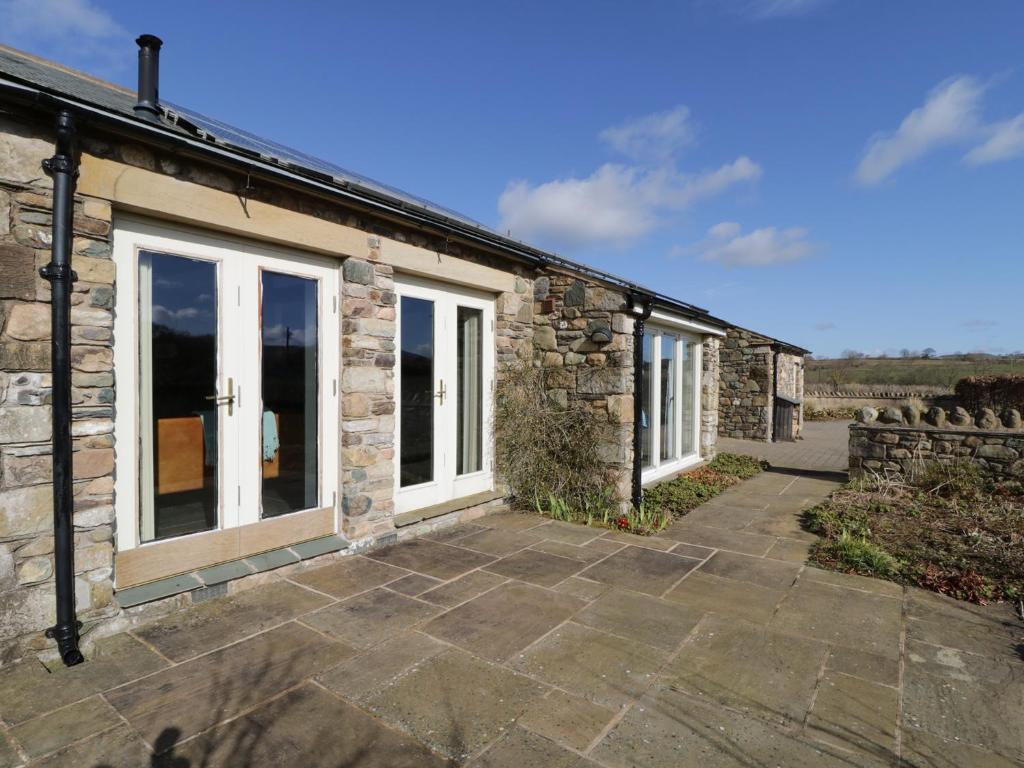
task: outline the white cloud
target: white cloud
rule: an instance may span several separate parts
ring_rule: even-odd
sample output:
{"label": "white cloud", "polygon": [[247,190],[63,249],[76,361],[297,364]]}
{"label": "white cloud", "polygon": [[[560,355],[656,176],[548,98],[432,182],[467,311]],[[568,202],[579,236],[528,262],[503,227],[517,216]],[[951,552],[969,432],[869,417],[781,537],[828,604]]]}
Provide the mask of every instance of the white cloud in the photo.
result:
{"label": "white cloud", "polygon": [[295,328],[289,327],[283,324],[277,324],[263,328],[262,333],[262,340],[264,344],[279,346],[287,345],[292,347],[303,346],[306,342],[306,334],[303,328]]}
{"label": "white cloud", "polygon": [[855,174],[860,184],[871,185],[879,183],[903,166],[944,145],[960,142],[977,134],[980,124],[978,113],[984,88],[977,80],[968,76],[959,76],[941,84],[931,91],[923,105],[909,113],[895,132],[877,136],[871,140]]}
{"label": "white cloud", "polygon": [[745,156],[714,170],[696,174],[680,173],[672,165],[652,169],[614,164],[603,165],[588,177],[559,179],[534,186],[523,180],[510,183],[498,200],[502,229],[521,239],[543,239],[567,246],[608,243],[623,245],[649,232],[660,224],[662,215],[684,210],[698,201],[721,193],[733,185],[758,179],[762,172],[760,166]]}
{"label": "white cloud", "polygon": [[178,309],[170,309],[158,304],[153,306],[152,311],[153,318],[156,322],[165,323],[172,323],[176,321],[186,320],[195,318],[203,314],[198,308],[189,306]]}
{"label": "white cloud", "polygon": [[684,106],[678,106],[669,111],[655,113],[628,121],[621,125],[605,129],[599,134],[600,138],[616,151],[635,160],[644,161],[652,160],[662,162],[671,159],[681,149],[693,143],[696,132],[690,117],[690,110]]}
{"label": "white cloud", "polygon": [[982,165],[1015,158],[1024,154],[1024,112],[1014,118],[991,126],[991,134],[985,142],[968,152],[964,159],[969,165]]}
{"label": "white cloud", "polygon": [[746,4],[746,11],[755,18],[772,18],[798,16],[805,14],[825,4],[826,0],[749,0]]}
{"label": "white cloud", "polygon": [[807,240],[808,231],[804,228],[794,227],[780,230],[774,227],[765,227],[743,234],[740,225],[735,222],[722,222],[711,227],[703,241],[693,246],[678,246],[671,251],[673,256],[697,255],[701,260],[718,262],[727,266],[768,266],[800,260],[808,257],[819,249],[818,245]]}
{"label": "white cloud", "polygon": [[89,0],[0,0],[0,24],[6,44],[65,61],[72,60],[75,66],[120,70],[133,63],[130,35],[112,16]]}

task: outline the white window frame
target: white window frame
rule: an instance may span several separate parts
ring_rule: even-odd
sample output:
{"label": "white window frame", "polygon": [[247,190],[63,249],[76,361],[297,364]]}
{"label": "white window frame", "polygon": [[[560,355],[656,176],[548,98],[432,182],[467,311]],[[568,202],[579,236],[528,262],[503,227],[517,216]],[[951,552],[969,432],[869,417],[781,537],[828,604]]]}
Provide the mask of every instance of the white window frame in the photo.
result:
{"label": "white window frame", "polygon": [[[321,293],[318,311],[322,400],[319,417],[319,509],[333,508],[334,530],[338,531],[339,465],[339,438],[340,325],[337,312],[340,282],[340,262],[220,234],[129,215],[116,216],[113,255],[117,275],[113,351],[116,382],[114,430],[115,440],[115,484],[116,550],[120,552],[198,538],[253,524],[268,524],[310,511],[306,509],[263,519],[260,510],[258,456],[259,424],[237,423],[237,446],[252,460],[252,467],[246,472],[227,459],[224,430],[220,430],[220,486],[217,526],[211,530],[142,542],[139,492],[140,390],[139,353],[138,250],[147,250],[218,262],[218,288],[221,302],[236,301],[239,318],[258,318],[259,269],[304,275],[303,266],[319,275]],[[239,361],[238,345],[224,343],[229,337],[224,326],[224,312],[219,312],[220,338],[218,349],[221,370],[229,360],[237,379],[239,403],[259,403],[259,355]],[[243,276],[238,266],[247,257],[259,264]],[[256,341],[249,346],[258,350],[259,325],[251,330]],[[255,285],[246,280],[256,274]]]}
{"label": "white window frame", "polygon": [[[643,393],[645,400],[651,403],[651,412],[647,414],[651,443],[651,463],[641,469],[641,482],[645,484],[683,470],[700,462],[701,400],[701,391],[703,351],[703,338],[691,331],[695,324],[684,321],[675,321],[665,315],[658,315],[655,323],[648,323],[644,333],[651,336],[651,359],[650,392]],[[675,455],[667,459],[661,459],[661,376],[662,346],[669,338],[675,346],[673,359],[675,393],[674,443]],[[683,434],[682,414],[683,390],[683,341],[692,342],[693,368],[693,411],[692,440],[693,450],[682,454]]]}

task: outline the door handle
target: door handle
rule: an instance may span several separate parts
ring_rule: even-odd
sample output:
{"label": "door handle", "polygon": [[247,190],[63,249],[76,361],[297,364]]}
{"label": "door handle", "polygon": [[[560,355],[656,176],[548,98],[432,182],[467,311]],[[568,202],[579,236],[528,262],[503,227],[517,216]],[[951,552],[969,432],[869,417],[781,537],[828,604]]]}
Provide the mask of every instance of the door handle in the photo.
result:
{"label": "door handle", "polygon": [[443,405],[446,394],[446,390],[444,380],[441,378],[438,391],[435,393],[435,397],[439,398],[439,404]]}
{"label": "door handle", "polygon": [[226,404],[228,407],[228,416],[233,415],[233,408],[236,397],[234,393],[234,387],[233,378],[229,377],[227,383],[227,395],[217,395],[217,394],[206,396],[205,400],[213,401],[218,405]]}

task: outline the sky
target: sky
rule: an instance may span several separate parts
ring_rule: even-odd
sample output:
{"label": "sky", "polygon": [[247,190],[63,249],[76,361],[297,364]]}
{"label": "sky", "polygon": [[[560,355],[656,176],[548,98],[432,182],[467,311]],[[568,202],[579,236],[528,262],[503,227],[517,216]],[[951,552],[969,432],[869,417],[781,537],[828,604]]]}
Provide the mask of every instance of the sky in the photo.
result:
{"label": "sky", "polygon": [[513,237],[650,286],[732,321],[831,357],[849,349],[894,353],[904,348],[1004,353],[1024,349],[1024,75],[1020,43],[1024,6],[1020,0],[904,0],[677,0],[673,2],[534,1],[338,2],[124,2],[100,0],[0,0],[0,41],[134,88],[138,33],[162,37],[160,97],[334,162],[458,211]]}

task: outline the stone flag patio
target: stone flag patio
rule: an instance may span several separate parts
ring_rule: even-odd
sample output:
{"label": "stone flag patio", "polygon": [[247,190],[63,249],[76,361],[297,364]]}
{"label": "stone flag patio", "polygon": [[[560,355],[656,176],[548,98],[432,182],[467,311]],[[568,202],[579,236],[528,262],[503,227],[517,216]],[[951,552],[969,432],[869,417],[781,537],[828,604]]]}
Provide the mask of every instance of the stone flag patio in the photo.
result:
{"label": "stone flag patio", "polygon": [[48,669],[33,661],[0,670],[0,765],[91,766],[415,766],[450,765],[579,768],[634,766],[1011,766],[1024,759],[1024,665],[1021,624],[1007,607],[975,607],[880,581],[825,572],[803,564],[811,536],[799,528],[799,511],[821,499],[838,484],[832,475],[790,470],[767,472],[724,494],[652,539],[503,513],[379,551],[303,570],[102,641],[82,667]]}

